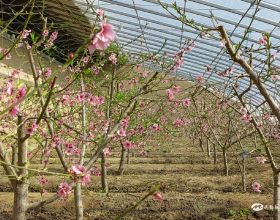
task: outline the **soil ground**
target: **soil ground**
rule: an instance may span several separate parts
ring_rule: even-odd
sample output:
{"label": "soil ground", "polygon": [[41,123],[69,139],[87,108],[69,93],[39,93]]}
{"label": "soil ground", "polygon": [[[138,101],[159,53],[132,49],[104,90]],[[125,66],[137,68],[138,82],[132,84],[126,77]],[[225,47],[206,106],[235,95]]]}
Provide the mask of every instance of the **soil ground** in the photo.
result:
{"label": "soil ground", "polygon": [[[147,157],[131,157],[130,164],[126,166],[126,170],[123,177],[116,175],[119,160],[117,153],[107,160],[110,164],[108,180],[110,191],[108,195],[101,193],[100,177],[93,177],[91,185],[84,190],[85,215],[88,220],[111,220],[138,201],[147,194],[151,186],[159,184],[164,198],[162,203],[155,201],[150,197],[143,202],[137,209],[127,215],[124,219],[131,220],[185,220],[252,219],[271,219],[271,210],[265,210],[258,212],[253,212],[250,207],[254,203],[261,203],[265,205],[272,205],[272,175],[269,164],[258,165],[252,157],[247,160],[247,193],[242,192],[240,172],[232,152],[229,154],[230,176],[223,176],[223,165],[220,153],[218,155],[218,164],[214,166],[212,157],[207,157],[206,153],[202,153],[199,148],[184,145],[180,143],[174,143],[172,147],[165,148],[157,147],[150,152]],[[29,214],[29,219],[36,220],[74,219],[75,214],[73,204],[73,195],[66,201],[57,201]],[[10,220],[13,195],[6,179],[0,177],[0,220]],[[30,200],[34,201],[40,199],[38,180],[33,180],[30,189]],[[56,192],[58,183],[61,179],[49,176],[50,183],[46,188],[50,195]],[[252,192],[251,185],[256,179],[263,186],[261,194]],[[58,166],[53,159],[52,169],[57,170]]]}

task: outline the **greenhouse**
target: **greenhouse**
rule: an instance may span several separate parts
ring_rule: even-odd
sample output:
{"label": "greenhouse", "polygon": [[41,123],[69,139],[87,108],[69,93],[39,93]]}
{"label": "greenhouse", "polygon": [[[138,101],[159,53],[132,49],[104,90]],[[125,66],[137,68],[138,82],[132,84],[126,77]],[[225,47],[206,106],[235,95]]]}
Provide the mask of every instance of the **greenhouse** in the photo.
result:
{"label": "greenhouse", "polygon": [[0,220],[41,220],[45,219],[106,220],[141,220],[202,220],[245,219],[280,220],[280,101],[280,1],[276,0],[0,0],[0,123]]}

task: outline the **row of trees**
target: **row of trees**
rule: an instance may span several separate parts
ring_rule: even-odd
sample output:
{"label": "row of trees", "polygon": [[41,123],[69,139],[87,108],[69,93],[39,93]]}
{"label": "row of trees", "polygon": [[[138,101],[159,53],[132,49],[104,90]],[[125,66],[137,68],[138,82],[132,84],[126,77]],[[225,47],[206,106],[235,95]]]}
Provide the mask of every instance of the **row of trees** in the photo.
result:
{"label": "row of trees", "polygon": [[[117,34],[101,9],[95,10],[96,24],[82,46],[76,51],[69,52],[69,57],[63,65],[57,66],[46,64],[41,55],[55,49],[56,40],[59,36],[59,30],[53,30],[47,22],[47,18],[43,17],[44,27],[40,34],[28,29],[28,18],[24,29],[19,34],[11,47],[2,49],[1,59],[17,59],[11,56],[11,52],[17,48],[27,51],[27,57],[31,68],[32,82],[27,83],[18,79],[19,70],[15,70],[3,79],[1,90],[1,125],[0,162],[12,187],[14,195],[14,204],[13,219],[25,220],[28,211],[43,206],[59,199],[67,199],[74,190],[76,219],[83,219],[82,187],[90,184],[92,175],[99,175],[99,170],[95,164],[100,157],[100,173],[103,192],[107,193],[109,189],[107,178],[107,158],[116,149],[121,152],[118,174],[123,175],[125,168],[125,159],[133,151],[144,157],[147,153],[145,148],[151,140],[164,135],[175,137],[181,135],[188,137],[209,156],[213,153],[214,162],[216,165],[218,152],[222,152],[225,175],[229,175],[228,151],[238,149],[241,154],[235,155],[240,171],[243,191],[247,191],[246,174],[246,158],[254,152],[259,163],[269,162],[273,171],[274,185],[274,219],[280,219],[279,205],[280,199],[279,172],[270,149],[272,143],[279,140],[278,129],[280,111],[276,100],[267,90],[266,83],[276,74],[272,67],[274,60],[269,32],[261,36],[259,49],[244,50],[243,44],[246,40],[249,31],[244,32],[244,39],[236,44],[232,42],[223,26],[206,29],[187,19],[184,11],[175,4],[170,6],[160,3],[166,11],[185,25],[196,30],[199,36],[208,36],[221,41],[232,63],[222,74],[209,65],[205,74],[218,74],[229,79],[231,83],[225,85],[224,89],[232,89],[230,94],[216,92],[210,89],[211,84],[200,75],[195,83],[188,83],[178,86],[171,74],[183,65],[185,53],[190,53],[195,47],[195,41],[187,41],[172,58],[165,56],[164,46],[156,53],[142,53],[133,58],[122,50],[115,40]],[[53,175],[62,180],[57,187],[57,193],[30,204],[28,200],[30,181],[37,174],[43,189],[48,181],[47,175]],[[253,105],[247,94],[255,87],[264,101],[261,105]],[[57,158],[62,172],[52,172],[47,169],[51,167],[50,161],[53,157]],[[156,200],[162,201],[163,197],[156,186],[144,198],[153,195]],[[254,58],[265,50],[266,58],[254,66]],[[237,86],[240,81],[245,79],[249,82],[248,88],[241,90]],[[233,71],[233,65],[239,65],[244,71],[243,75]],[[144,68],[147,63],[151,66],[160,67],[157,72]],[[260,184],[254,181],[252,189],[256,192],[260,192]],[[245,151],[245,144],[249,139],[255,145]],[[39,157],[43,168],[32,168]],[[31,1],[30,17],[35,2]],[[264,148],[265,156],[259,150],[260,145]],[[263,65],[262,72],[259,72],[259,65]]]}

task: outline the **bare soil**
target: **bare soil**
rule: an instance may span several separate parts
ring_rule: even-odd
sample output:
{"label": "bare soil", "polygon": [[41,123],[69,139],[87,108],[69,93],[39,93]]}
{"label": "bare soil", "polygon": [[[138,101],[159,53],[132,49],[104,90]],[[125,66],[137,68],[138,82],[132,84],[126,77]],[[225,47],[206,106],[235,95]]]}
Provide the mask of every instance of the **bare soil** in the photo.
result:
{"label": "bare soil", "polygon": [[[126,168],[124,176],[117,176],[118,160],[117,154],[107,160],[110,164],[108,181],[110,191],[108,195],[101,193],[100,177],[94,177],[90,186],[84,189],[85,219],[94,220],[112,220],[147,194],[151,186],[159,184],[165,200],[161,204],[149,197],[135,210],[127,215],[124,219],[131,220],[205,220],[232,219],[272,219],[270,209],[254,213],[251,209],[251,205],[258,202],[267,205],[272,205],[272,177],[269,164],[258,165],[253,158],[248,158],[247,193],[242,192],[240,173],[235,158],[229,155],[230,171],[230,177],[223,176],[223,166],[221,156],[218,154],[218,164],[214,166],[212,157],[208,157],[197,148],[183,146],[178,143],[176,147],[162,151],[161,147],[154,150],[145,158],[131,157],[130,164]],[[73,195],[66,201],[59,200],[40,209],[29,213],[28,219],[37,220],[74,219],[75,214],[73,204]],[[13,197],[7,179],[0,178],[0,220],[11,220],[11,213]],[[35,176],[30,189],[30,201],[40,200],[40,187]],[[57,185],[61,180],[60,178],[49,176],[50,184],[46,187],[50,195],[57,192]],[[263,186],[261,194],[252,192],[251,185],[256,179]],[[60,170],[54,159],[51,168],[55,170]]]}

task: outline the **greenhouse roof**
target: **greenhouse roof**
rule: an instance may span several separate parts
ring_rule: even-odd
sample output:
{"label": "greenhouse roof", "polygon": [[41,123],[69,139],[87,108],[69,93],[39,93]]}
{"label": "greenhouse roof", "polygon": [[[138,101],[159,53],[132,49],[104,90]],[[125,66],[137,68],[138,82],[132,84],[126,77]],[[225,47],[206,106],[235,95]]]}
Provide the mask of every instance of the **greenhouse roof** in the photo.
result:
{"label": "greenhouse roof", "polygon": [[[207,84],[219,91],[228,95],[232,94],[232,87],[236,82],[237,78],[231,78],[219,76],[218,73],[227,69],[233,66],[236,74],[242,74],[244,71],[232,61],[221,45],[220,40],[216,37],[202,37],[201,32],[181,23],[165,9],[155,0],[75,0],[71,1],[61,0],[48,0],[46,3],[46,10],[49,15],[54,18],[67,30],[65,34],[64,40],[70,41],[74,44],[81,44],[82,40],[88,37],[92,26],[96,19],[94,8],[100,8],[105,10],[110,23],[114,25],[117,33],[117,40],[128,53],[135,54],[141,52],[156,53],[163,47],[161,53],[166,53],[171,59],[179,51],[186,41],[193,40],[196,45],[192,52],[186,54],[184,61],[184,65],[173,74],[177,77],[191,81],[195,81],[197,76],[203,75]],[[243,45],[248,48],[259,49],[258,43],[263,33],[267,32],[271,34],[271,41],[276,48],[272,50],[272,54],[278,52],[278,48],[280,41],[280,31],[279,27],[280,15],[280,4],[276,5],[274,0],[255,1],[251,0],[181,0],[176,3],[186,15],[188,19],[193,19],[197,25],[201,25],[205,28],[212,28],[218,25],[223,25],[234,43],[239,43],[242,39],[246,30],[249,28],[249,34]],[[263,53],[251,53],[254,57],[253,65],[256,72],[261,75],[266,68],[263,63],[263,59],[267,56]],[[253,104],[261,104],[263,101],[257,89],[253,87],[247,96]],[[270,79],[266,81],[266,87],[275,98],[278,94],[276,88],[279,84]],[[244,77],[238,81],[240,91],[245,90],[250,83],[249,79]],[[280,65],[280,61],[277,57],[271,66],[277,72]],[[161,2],[170,6],[175,1],[163,0]],[[211,66],[211,72],[206,72],[206,66]],[[145,63],[147,67],[156,68],[149,63]],[[66,52],[73,48],[65,47]],[[176,14],[174,9],[170,8],[170,11]],[[251,23],[253,16],[255,20]]]}

